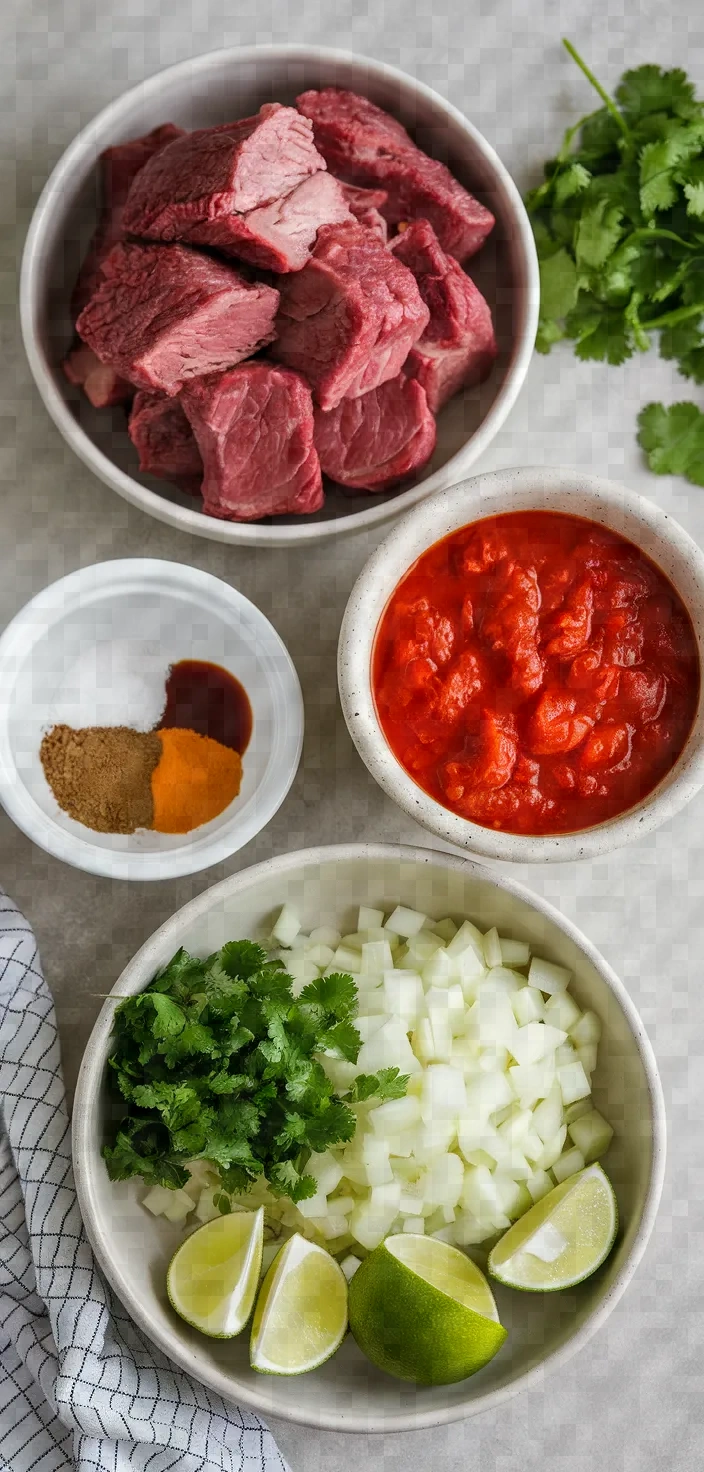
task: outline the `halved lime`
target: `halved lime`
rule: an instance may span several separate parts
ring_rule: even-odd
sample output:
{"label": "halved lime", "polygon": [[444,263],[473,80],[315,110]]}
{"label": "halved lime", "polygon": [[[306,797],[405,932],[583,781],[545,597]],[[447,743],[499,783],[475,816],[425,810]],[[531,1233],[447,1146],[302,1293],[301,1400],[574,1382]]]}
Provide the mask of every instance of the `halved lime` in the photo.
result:
{"label": "halved lime", "polygon": [[172,1258],[167,1275],[167,1291],[170,1302],[180,1317],[210,1337],[229,1338],[239,1334],[245,1326],[253,1307],[261,1266],[263,1242],[264,1211],[261,1207],[257,1212],[240,1212],[218,1217],[202,1226],[183,1242]]}
{"label": "halved lime", "polygon": [[347,1329],[347,1282],[338,1263],[328,1252],[296,1233],[285,1243],[266,1274],[256,1303],[250,1343],[250,1363],[258,1372],[282,1375],[295,1375],[315,1369],[332,1355],[340,1345]]}
{"label": "halved lime", "polygon": [[506,1339],[506,1330],[501,1326],[490,1286],[477,1266],[461,1251],[436,1239],[413,1234],[390,1236],[361,1263],[350,1283],[350,1328],[359,1346],[375,1365],[399,1378],[429,1385],[448,1384],[465,1378],[488,1364]]}
{"label": "halved lime", "polygon": [[612,1185],[601,1167],[593,1164],[569,1177],[538,1202],[508,1230],[492,1250],[488,1259],[488,1271],[498,1281],[515,1288],[536,1291],[553,1291],[572,1287],[591,1276],[604,1261],[612,1249],[618,1228],[618,1209]]}

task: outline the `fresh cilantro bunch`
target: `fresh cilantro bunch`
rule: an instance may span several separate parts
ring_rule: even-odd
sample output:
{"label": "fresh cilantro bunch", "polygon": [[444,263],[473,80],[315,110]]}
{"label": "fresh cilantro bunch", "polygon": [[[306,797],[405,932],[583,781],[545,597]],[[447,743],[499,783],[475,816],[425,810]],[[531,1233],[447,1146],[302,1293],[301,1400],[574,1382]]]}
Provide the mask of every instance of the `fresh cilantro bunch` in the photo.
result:
{"label": "fresh cilantro bunch", "polygon": [[[696,383],[704,383],[704,106],[684,72],[647,64],[624,73],[612,100],[568,41],[563,43],[600,96],[603,105],[567,130],[559,154],[545,164],[545,182],[527,196],[540,261],[541,307],[536,347],[544,353],[564,337],[573,341],[576,356],[617,365],[651,346],[651,335],[658,332],[660,354]],[[704,474],[704,417],[694,405],[679,405],[669,412],[656,405],[646,409],[640,437],[653,469],[664,472],[678,468],[701,485]],[[676,449],[681,411],[687,409],[690,449],[684,457]],[[696,452],[691,452],[692,420],[696,421]]]}
{"label": "fresh cilantro bunch", "polygon": [[251,941],[233,941],[203,961],[181,949],[144,992],[119,1004],[115,1017],[115,1043],[109,1062],[111,1079],[124,1113],[103,1153],[112,1180],[134,1176],[175,1189],[189,1180],[184,1162],[202,1158],[217,1164],[224,1193],[245,1191],[258,1177],[265,1177],[272,1191],[298,1201],[315,1194],[316,1182],[304,1170],[310,1154],[353,1138],[357,1119],[350,1105],[376,1095],[380,1100],[404,1096],[407,1081],[395,1068],[357,1077],[353,1090],[340,1099],[315,1055],[330,1049],[339,1058],[355,1062],[362,1042],[352,1020],[357,1010],[357,989],[350,975],[336,974],[311,982],[296,999],[281,961],[269,959],[264,949]]}

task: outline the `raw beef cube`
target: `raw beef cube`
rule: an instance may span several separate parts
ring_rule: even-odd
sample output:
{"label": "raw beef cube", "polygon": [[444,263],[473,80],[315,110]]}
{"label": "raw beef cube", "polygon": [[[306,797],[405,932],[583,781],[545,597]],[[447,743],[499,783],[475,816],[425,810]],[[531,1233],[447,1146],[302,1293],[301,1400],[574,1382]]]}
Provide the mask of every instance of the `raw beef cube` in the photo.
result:
{"label": "raw beef cube", "polygon": [[311,259],[302,271],[282,281],[280,310],[276,325],[277,337],[273,350],[277,358],[306,376],[322,409],[331,410],[345,397],[360,396],[397,375],[410,350],[426,326],[430,315],[420,296],[413,274],[384,246],[373,232],[356,223],[321,228]]}
{"label": "raw beef cube", "polygon": [[484,298],[455,259],[444,252],[430,222],[417,219],[395,238],[391,247],[397,259],[402,260],[415,276],[421,296],[430,310],[430,320],[422,337],[413,348],[404,370],[419,381],[425,389],[430,408],[434,414],[460,389],[481,382],[491,370],[497,351],[490,309]]}
{"label": "raw beef cube", "polygon": [[417,381],[401,375],[356,399],[345,399],[330,413],[317,409],[315,415],[315,442],[323,472],[338,483],[356,489],[380,490],[408,476],[427,462],[436,446],[436,426],[423,389]]}
{"label": "raw beef cube", "polygon": [[186,247],[119,243],[104,263],[102,283],[77,321],[77,331],[102,360],[139,387],[174,395],[192,378],[222,370],[247,358],[272,339],[279,294],[270,286],[245,281],[232,267]]}
{"label": "raw beef cube", "polygon": [[386,244],[388,237],[388,229],[385,219],[380,212],[388,198],[386,190],[373,190],[342,183],[343,194],[350,211],[359,223],[377,232],[383,243]]}
{"label": "raw beef cube", "polygon": [[255,117],[214,128],[198,130],[168,147],[143,170],[131,191],[125,212],[125,228],[142,238],[203,244],[251,261],[261,268],[292,270],[303,265],[320,224],[348,217],[340,189],[332,185],[311,187],[311,178],[327,169],[313,142],[312,126],[296,109],[267,103]]}
{"label": "raw beef cube", "polygon": [[389,195],[382,211],[388,223],[395,224],[421,216],[430,220],[444,249],[461,261],[478,251],[495,223],[493,215],[459,184],[446,166],[419,150],[399,122],[367,99],[348,91],[328,87],[322,91],[307,91],[297,98],[298,109],[313,122],[315,143],[334,174],[352,184],[382,187]]}
{"label": "raw beef cube", "polygon": [[240,257],[252,266],[279,273],[299,271],[307,262],[318,231],[322,224],[350,221],[354,218],[345,200],[342,185],[328,172],[319,172],[306,179],[288,194],[243,215],[233,215],[213,221],[190,232],[188,239],[220,250],[226,254]]}
{"label": "raw beef cube", "polygon": [[135,397],[128,425],[128,432],[139,453],[139,469],[162,479],[173,481],[184,489],[199,493],[203,472],[202,460],[193,431],[179,400],[139,391]]}
{"label": "raw beef cube", "polygon": [[129,190],[137,174],[155,153],[177,138],[183,136],[183,130],[170,122],[153,130],[145,136],[108,148],[100,156],[101,191],[102,195],[100,218],[81,268],[71,299],[71,309],[74,320],[93,294],[99,282],[102,262],[122,236],[122,215]]}
{"label": "raw beef cube", "polygon": [[81,387],[92,405],[96,408],[103,408],[130,401],[134,394],[134,386],[123,378],[110,366],[101,362],[93,350],[82,343],[72,348],[64,360],[62,366],[65,376],[71,384]]}
{"label": "raw beef cube", "polygon": [[248,521],[289,513],[305,514],[318,510],[323,503],[322,476],[313,438],[314,423],[311,393],[306,381],[296,373],[264,361],[248,363],[218,376],[194,381],[184,390],[181,401],[192,426],[205,465],[202,491],[206,513],[222,519]]}

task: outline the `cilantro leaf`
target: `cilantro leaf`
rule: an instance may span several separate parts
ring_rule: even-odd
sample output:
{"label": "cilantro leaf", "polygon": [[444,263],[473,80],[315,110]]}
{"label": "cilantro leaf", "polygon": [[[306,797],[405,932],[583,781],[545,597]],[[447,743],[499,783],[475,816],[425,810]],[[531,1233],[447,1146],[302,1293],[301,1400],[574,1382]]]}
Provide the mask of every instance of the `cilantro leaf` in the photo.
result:
{"label": "cilantro leaf", "polygon": [[360,1034],[351,1022],[345,1019],[336,1023],[322,1034],[319,1040],[319,1047],[323,1050],[332,1049],[336,1055],[350,1062],[356,1062],[362,1043]]}
{"label": "cilantro leaf", "polygon": [[704,383],[704,304],[701,319],[691,318],[672,327],[663,329],[660,335],[660,354],[664,359],[677,361],[679,372],[684,376],[690,378],[699,383]]}
{"label": "cilantro leaf", "polygon": [[378,1098],[381,1103],[390,1099],[404,1097],[410,1077],[400,1074],[398,1067],[392,1067],[379,1070],[377,1074],[368,1075],[362,1074],[358,1075],[350,1092],[346,1097],[346,1102],[353,1103],[363,1102],[371,1098]]}
{"label": "cilantro leaf", "polygon": [[683,118],[696,117],[697,107],[693,85],[689,82],[684,71],[677,69],[663,71],[658,65],[643,65],[625,72],[615,92],[615,97],[628,121],[634,123],[646,116],[656,113],[670,113]]}
{"label": "cilantro leaf", "polygon": [[247,980],[263,968],[268,962],[267,952],[259,945],[250,941],[243,941],[232,941],[225,944],[219,953],[220,964],[229,977]]}
{"label": "cilantro leaf", "polygon": [[681,474],[696,485],[704,486],[704,413],[693,403],[683,402],[672,405],[669,409],[658,403],[650,403],[640,412],[638,440],[647,455],[650,468],[657,474]]}
{"label": "cilantro leaf", "polygon": [[587,360],[592,359],[605,361],[613,365],[621,365],[634,351],[632,329],[621,309],[608,307],[592,299],[580,297],[576,307],[566,318],[566,333],[576,342],[575,353],[580,359]]}
{"label": "cilantro leaf", "polygon": [[317,1192],[317,1183],[314,1177],[300,1174],[292,1161],[285,1161],[275,1167],[270,1174],[269,1183],[273,1191],[277,1194],[289,1196],[294,1203],[315,1196]]}
{"label": "cilantro leaf", "polygon": [[562,248],[547,258],[543,257],[539,262],[540,270],[541,318],[555,320],[565,318],[575,304],[577,297],[577,269],[574,261],[566,249]]}
{"label": "cilantro leaf", "polygon": [[647,144],[642,151],[640,161],[640,199],[642,211],[646,218],[652,217],[656,212],[669,209],[676,203],[679,167],[702,151],[703,134],[700,125],[691,124],[688,126],[670,129],[660,141]]}
{"label": "cilantro leaf", "polygon": [[612,253],[623,232],[623,211],[620,206],[609,202],[607,198],[601,197],[592,204],[586,204],[581,215],[575,236],[575,254],[578,267],[592,269],[600,268]]}
{"label": "cilantro leaf", "polygon": [[340,1020],[346,1020],[356,1008],[358,997],[357,986],[350,975],[338,973],[334,973],[327,976],[323,976],[308,984],[300,994],[299,1002],[314,1004],[323,1011],[331,1014]]}
{"label": "cilantro leaf", "polygon": [[687,214],[700,220],[704,220],[704,161],[698,161],[692,163],[681,179],[684,194],[687,200]]}

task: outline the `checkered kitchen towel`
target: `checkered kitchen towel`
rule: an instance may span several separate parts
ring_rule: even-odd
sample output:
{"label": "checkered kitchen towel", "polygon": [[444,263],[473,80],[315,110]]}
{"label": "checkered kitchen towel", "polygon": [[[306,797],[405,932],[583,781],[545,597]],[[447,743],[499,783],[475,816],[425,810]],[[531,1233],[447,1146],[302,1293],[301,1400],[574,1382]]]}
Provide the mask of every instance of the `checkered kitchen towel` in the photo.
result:
{"label": "checkered kitchen towel", "polygon": [[137,1331],[98,1273],[81,1223],[72,1176],[69,1130],[53,1001],[43,978],[34,934],[9,898],[0,890],[0,1323],[0,1472],[57,1472],[62,1469],[156,1472],[215,1470],[219,1472],[287,1472],[272,1436],[257,1417],[228,1403],[183,1375]]}

